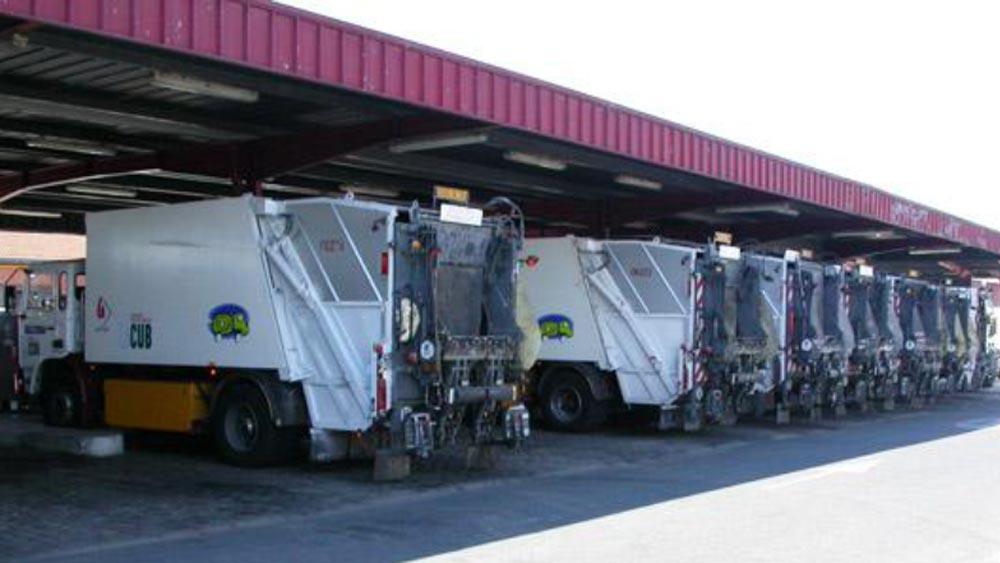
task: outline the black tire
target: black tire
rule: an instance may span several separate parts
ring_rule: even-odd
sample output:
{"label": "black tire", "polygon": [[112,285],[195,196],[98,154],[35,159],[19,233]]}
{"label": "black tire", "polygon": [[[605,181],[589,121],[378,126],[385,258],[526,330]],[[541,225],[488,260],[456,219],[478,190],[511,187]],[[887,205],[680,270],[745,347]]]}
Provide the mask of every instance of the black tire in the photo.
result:
{"label": "black tire", "polygon": [[71,376],[60,375],[48,390],[44,394],[42,400],[42,407],[43,419],[46,425],[58,427],[77,427],[81,425],[82,419],[82,398],[78,387]]}
{"label": "black tire", "polygon": [[596,399],[583,375],[572,369],[561,369],[549,374],[545,379],[539,393],[542,415],[547,426],[554,430],[566,432],[583,432],[591,430],[604,423],[607,417],[607,409],[606,404]]}
{"label": "black tire", "polygon": [[278,428],[273,422],[267,402],[261,391],[253,385],[245,383],[236,383],[223,390],[212,414],[212,433],[217,448],[224,461],[233,465],[244,467],[259,467],[273,465],[287,460],[294,450],[298,433],[288,429]]}

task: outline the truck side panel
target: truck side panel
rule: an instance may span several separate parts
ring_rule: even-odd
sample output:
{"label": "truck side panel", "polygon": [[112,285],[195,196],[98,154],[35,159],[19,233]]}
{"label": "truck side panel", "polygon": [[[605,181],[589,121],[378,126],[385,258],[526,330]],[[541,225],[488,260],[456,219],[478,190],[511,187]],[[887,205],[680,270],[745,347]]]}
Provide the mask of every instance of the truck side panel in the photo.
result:
{"label": "truck side panel", "polygon": [[567,237],[559,239],[536,239],[527,241],[526,257],[539,257],[537,265],[523,274],[530,298],[538,313],[543,339],[540,360],[554,362],[589,362],[615,374],[624,403],[664,406],[672,404],[682,392],[684,375],[692,370],[682,352],[692,344],[694,308],[690,287],[695,258],[695,250],[641,241],[597,241]]}
{"label": "truck side panel", "polygon": [[533,267],[523,269],[521,274],[526,286],[529,300],[537,314],[542,334],[542,343],[539,359],[543,361],[559,361],[593,363],[605,370],[609,367],[604,352],[605,348],[598,332],[576,249],[577,240],[569,237],[557,238],[532,239],[525,242],[524,257],[538,257],[538,263]]}
{"label": "truck side panel", "polygon": [[258,237],[252,198],[238,198],[171,206],[100,213],[87,215],[88,246],[85,357],[90,363],[119,363],[139,365],[206,366],[283,370],[285,366]]}

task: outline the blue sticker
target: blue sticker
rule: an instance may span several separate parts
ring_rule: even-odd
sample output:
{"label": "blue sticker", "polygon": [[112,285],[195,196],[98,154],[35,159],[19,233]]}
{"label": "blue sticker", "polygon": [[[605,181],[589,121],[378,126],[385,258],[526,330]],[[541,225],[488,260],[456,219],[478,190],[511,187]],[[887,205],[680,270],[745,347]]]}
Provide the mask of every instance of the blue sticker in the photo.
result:
{"label": "blue sticker", "polygon": [[250,329],[250,319],[246,310],[241,306],[234,304],[224,304],[213,308],[209,314],[209,328],[216,340],[227,339],[237,341],[249,335]]}
{"label": "blue sticker", "polygon": [[542,338],[560,340],[572,338],[574,335],[574,327],[572,319],[564,315],[558,314],[549,314],[539,318],[538,323]]}

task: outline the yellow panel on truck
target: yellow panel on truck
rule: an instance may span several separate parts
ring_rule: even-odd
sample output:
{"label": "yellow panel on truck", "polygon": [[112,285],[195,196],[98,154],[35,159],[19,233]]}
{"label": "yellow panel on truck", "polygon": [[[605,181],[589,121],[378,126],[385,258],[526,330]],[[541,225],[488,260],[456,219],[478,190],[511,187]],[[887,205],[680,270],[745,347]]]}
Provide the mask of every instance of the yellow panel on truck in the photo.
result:
{"label": "yellow panel on truck", "polygon": [[211,392],[207,389],[199,389],[199,384],[188,382],[170,382],[108,379],[104,383],[105,413],[105,423],[111,426],[140,429],[183,432],[191,432],[195,422],[204,419],[208,416],[208,399]]}

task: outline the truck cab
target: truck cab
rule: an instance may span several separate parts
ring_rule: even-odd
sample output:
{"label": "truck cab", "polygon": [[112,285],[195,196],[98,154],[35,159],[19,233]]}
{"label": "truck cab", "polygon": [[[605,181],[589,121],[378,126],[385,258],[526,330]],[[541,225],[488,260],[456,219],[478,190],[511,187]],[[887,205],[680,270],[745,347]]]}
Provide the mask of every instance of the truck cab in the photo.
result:
{"label": "truck cab", "polygon": [[41,374],[47,363],[52,360],[64,360],[83,352],[83,310],[85,295],[85,266],[83,260],[33,264],[24,270],[19,287],[13,287],[6,292],[11,298],[16,326],[17,357],[20,368],[20,390],[29,395],[40,394]]}

